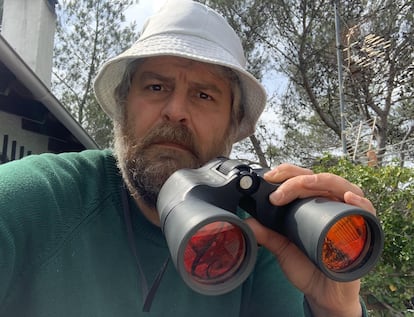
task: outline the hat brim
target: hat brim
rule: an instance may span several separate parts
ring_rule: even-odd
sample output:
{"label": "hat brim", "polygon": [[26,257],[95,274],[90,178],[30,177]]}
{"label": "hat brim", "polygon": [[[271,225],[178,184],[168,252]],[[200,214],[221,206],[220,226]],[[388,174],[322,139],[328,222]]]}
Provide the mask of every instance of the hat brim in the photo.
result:
{"label": "hat brim", "polygon": [[235,142],[239,141],[254,133],[256,123],[264,108],[266,103],[266,93],[262,85],[258,82],[256,78],[242,68],[232,55],[224,49],[216,44],[197,37],[183,34],[172,34],[156,35],[141,41],[137,41],[132,47],[116,57],[108,61],[103,65],[95,79],[94,86],[95,94],[98,101],[105,112],[113,119],[115,114],[117,105],[114,96],[114,91],[121,81],[127,66],[130,61],[142,58],[160,56],[173,56],[182,57],[194,60],[228,67],[235,71],[239,77],[242,91],[242,105],[244,109],[244,115],[241,121],[238,131],[235,136]]}

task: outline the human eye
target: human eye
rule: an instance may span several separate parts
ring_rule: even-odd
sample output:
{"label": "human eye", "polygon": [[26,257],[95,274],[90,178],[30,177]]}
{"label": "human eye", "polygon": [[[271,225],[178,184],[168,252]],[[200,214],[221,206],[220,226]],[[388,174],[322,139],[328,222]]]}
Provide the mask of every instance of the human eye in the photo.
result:
{"label": "human eye", "polygon": [[212,96],[208,95],[208,94],[201,91],[198,93],[198,97],[201,99],[207,100],[211,100],[213,99]]}
{"label": "human eye", "polygon": [[163,86],[160,84],[150,84],[149,86],[148,84],[148,89],[152,91],[161,91],[163,90]]}

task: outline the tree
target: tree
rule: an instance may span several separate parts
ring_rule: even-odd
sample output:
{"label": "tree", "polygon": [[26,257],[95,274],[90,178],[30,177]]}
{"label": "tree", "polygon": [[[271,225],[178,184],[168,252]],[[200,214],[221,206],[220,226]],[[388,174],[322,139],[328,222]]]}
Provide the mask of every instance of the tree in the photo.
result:
{"label": "tree", "polygon": [[52,79],[52,89],[64,105],[101,147],[107,147],[111,145],[112,139],[112,124],[110,119],[101,109],[95,99],[93,92],[93,80],[100,65],[110,57],[116,55],[128,47],[132,42],[135,35],[135,23],[126,24],[124,11],[132,4],[132,0],[119,1],[101,0],[66,0],[60,2],[56,8],[58,19],[54,53],[54,71]]}
{"label": "tree", "polygon": [[[232,1],[215,0],[208,3],[215,5],[230,21],[236,21],[236,30],[241,31],[243,41],[247,49],[248,60],[263,73],[271,68],[284,74],[290,80],[290,84],[284,95],[277,101],[268,102],[286,131],[286,137],[269,144],[263,139],[259,139],[262,145],[279,151],[263,151],[268,161],[277,160],[266,155],[272,153],[285,154],[285,160],[292,160],[306,165],[322,153],[340,149],[341,127],[341,118],[338,94],[338,66],[336,53],[335,22],[333,2],[329,1],[288,0]],[[371,145],[377,150],[377,155],[381,158],[385,153],[387,146],[411,139],[413,135],[413,84],[414,80],[413,65],[414,58],[412,48],[414,37],[414,29],[412,13],[414,8],[414,0],[385,1],[345,1],[338,1],[342,29],[340,41],[343,57],[345,102],[346,106],[346,120],[348,124],[377,118]],[[270,58],[266,64],[256,63],[249,52],[259,53]],[[349,140],[348,145],[351,151],[355,140]],[[406,156],[399,156],[409,160],[410,150]]]}
{"label": "tree", "polygon": [[361,293],[369,308],[373,311],[372,316],[407,316],[403,313],[409,308],[413,309],[414,285],[414,245],[412,241],[414,234],[414,169],[404,168],[392,163],[385,167],[373,168],[368,166],[356,165],[345,159],[335,159],[331,156],[327,156],[315,163],[313,169],[317,172],[330,172],[344,177],[363,188],[366,196],[373,202],[385,233],[385,240],[384,249],[380,260],[375,269],[362,279]]}
{"label": "tree", "polygon": [[387,144],[395,144],[401,142],[414,125],[413,117],[414,83],[414,69],[413,65],[414,57],[412,48],[414,41],[414,21],[412,13],[414,8],[414,1],[386,1],[384,2],[373,2],[364,13],[363,19],[347,30],[347,36],[353,43],[345,43],[348,57],[346,64],[349,100],[350,106],[359,111],[364,118],[368,119],[375,115],[378,123],[374,136],[377,144],[378,151],[377,156],[385,154]]}
{"label": "tree", "polygon": [[[404,116],[397,110],[403,108],[413,108],[413,76],[412,66],[414,59],[412,48],[414,37],[413,13],[414,1],[343,1],[340,10],[343,30],[340,42],[345,52],[345,79],[346,121],[356,122],[378,117],[374,134],[374,140],[379,156],[383,155],[387,144],[400,142],[404,135],[403,131],[413,124],[412,118]],[[293,124],[300,133],[306,136],[314,127],[312,121],[318,125],[321,121],[332,133],[327,133],[338,145],[341,134],[341,130],[338,95],[338,82],[333,9],[331,1],[298,1],[281,0],[269,2],[264,13],[268,18],[269,24],[268,33],[262,37],[275,57],[280,70],[288,76],[292,85],[281,105],[281,110],[286,128],[291,128]],[[323,134],[319,134],[320,138],[316,139],[315,150],[320,149],[320,140],[326,140]],[[292,144],[289,148],[294,148],[295,140],[289,140]],[[372,42],[373,35],[380,39]],[[319,119],[314,121],[314,115]]]}
{"label": "tree", "polygon": [[[261,121],[255,137],[259,142],[267,162],[287,160],[298,163],[298,157],[302,158],[300,162],[318,172],[326,171],[340,175],[359,185],[376,208],[386,235],[383,255],[375,270],[363,278],[362,294],[374,316],[402,316],[414,294],[413,258],[414,249],[412,244],[414,216],[414,170],[393,164],[374,168],[330,156],[318,159],[324,153],[340,147],[340,117],[338,101],[338,82],[333,8],[331,1],[292,1],[286,0],[240,1],[210,0],[210,4],[216,7],[242,35],[242,39],[247,48],[248,62],[259,67],[261,76],[266,70],[276,69],[284,73],[291,80],[287,92],[280,100],[270,99],[269,104],[286,129],[285,137],[280,138],[268,132],[272,130]],[[384,144],[396,142],[413,134],[408,128],[413,121],[412,76],[413,52],[406,47],[413,39],[412,19],[412,1],[381,2],[377,1],[345,1],[341,7],[343,30],[341,41],[345,60],[345,95],[347,103],[347,118],[350,122],[364,120],[373,116],[381,117],[375,136],[379,149]],[[272,57],[269,64],[254,63],[248,47],[263,55]],[[357,57],[364,54],[365,63],[359,65],[363,74],[359,77],[353,64],[358,62]],[[378,48],[368,44],[370,34],[379,35]],[[369,55],[366,48],[377,49],[376,55]],[[351,33],[354,26],[359,31]],[[399,98],[398,93],[402,93],[404,98]],[[250,18],[244,14],[251,14]]]}
{"label": "tree", "polygon": [[[261,79],[268,64],[268,56],[265,50],[262,49],[259,39],[260,30],[265,27],[266,20],[261,13],[263,11],[265,3],[259,0],[235,0],[231,1],[221,0],[206,0],[198,2],[205,3],[222,14],[239,35],[245,52],[247,63],[247,68],[257,79]],[[236,154],[255,153],[255,158],[260,162],[262,166],[269,166],[267,155],[263,151],[263,147],[260,139],[255,135],[251,135],[248,140],[244,140],[238,144],[236,144],[234,148]]]}

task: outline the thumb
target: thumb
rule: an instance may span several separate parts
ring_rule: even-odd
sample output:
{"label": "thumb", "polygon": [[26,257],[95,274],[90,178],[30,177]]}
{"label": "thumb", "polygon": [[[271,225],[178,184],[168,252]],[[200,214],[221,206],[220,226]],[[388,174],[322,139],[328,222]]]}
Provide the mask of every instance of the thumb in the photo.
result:
{"label": "thumb", "polygon": [[312,278],[313,278],[322,274],[311,261],[297,246],[284,236],[260,224],[255,218],[250,218],[245,220],[254,233],[259,244],[260,244],[269,250],[277,259],[281,268],[289,280],[298,288],[304,292],[309,285]]}

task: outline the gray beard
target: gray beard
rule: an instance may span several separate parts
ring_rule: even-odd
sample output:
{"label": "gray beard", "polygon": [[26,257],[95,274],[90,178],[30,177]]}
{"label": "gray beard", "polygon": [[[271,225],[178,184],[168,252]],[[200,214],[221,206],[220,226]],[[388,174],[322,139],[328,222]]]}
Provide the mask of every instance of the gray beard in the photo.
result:
{"label": "gray beard", "polygon": [[171,153],[171,156],[166,155],[165,151],[157,157],[152,157],[151,155],[147,155],[147,151],[145,150],[131,160],[127,160],[126,163],[127,175],[129,183],[132,184],[133,188],[149,207],[156,207],[157,198],[162,186],[169,177],[172,174],[176,171],[183,168],[196,168],[202,165],[195,159],[189,160],[186,165],[183,160],[173,158],[174,153]]}
{"label": "gray beard", "polygon": [[[148,207],[155,208],[159,192],[162,186],[171,174],[179,169],[186,168],[198,168],[213,156],[206,160],[202,159],[196,145],[192,134],[187,127],[167,122],[154,128],[141,140],[137,141],[133,135],[133,131],[125,127],[115,127],[115,153],[118,161],[118,165],[122,173],[125,182],[134,199],[142,199]],[[190,151],[184,151],[155,146],[153,145],[161,142],[168,142],[180,144]]]}

